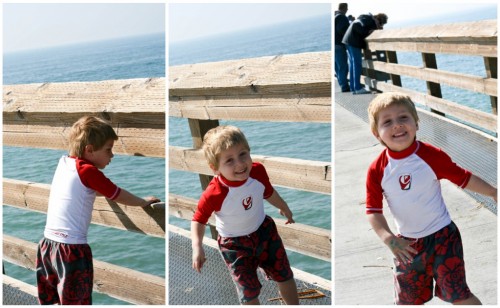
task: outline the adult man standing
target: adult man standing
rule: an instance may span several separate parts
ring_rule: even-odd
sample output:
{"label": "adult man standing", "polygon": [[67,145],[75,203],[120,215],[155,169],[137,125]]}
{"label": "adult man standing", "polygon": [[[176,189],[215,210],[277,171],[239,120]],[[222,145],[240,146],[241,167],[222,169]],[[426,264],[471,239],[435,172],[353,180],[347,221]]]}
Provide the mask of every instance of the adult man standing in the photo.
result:
{"label": "adult man standing", "polygon": [[347,77],[348,73],[348,62],[346,46],[342,42],[344,35],[350,24],[346,14],[348,10],[348,3],[341,3],[338,5],[338,9],[335,13],[335,71],[339,85],[341,88],[342,92],[349,92],[350,90]]}
{"label": "adult man standing", "polygon": [[362,67],[362,49],[366,48],[365,38],[375,30],[381,30],[388,20],[388,16],[383,13],[376,14],[378,15],[366,14],[360,15],[355,21],[350,24],[342,40],[342,41],[346,46],[349,58],[349,67],[350,89],[354,94],[366,94],[371,92],[366,90],[361,84],[360,80]]}

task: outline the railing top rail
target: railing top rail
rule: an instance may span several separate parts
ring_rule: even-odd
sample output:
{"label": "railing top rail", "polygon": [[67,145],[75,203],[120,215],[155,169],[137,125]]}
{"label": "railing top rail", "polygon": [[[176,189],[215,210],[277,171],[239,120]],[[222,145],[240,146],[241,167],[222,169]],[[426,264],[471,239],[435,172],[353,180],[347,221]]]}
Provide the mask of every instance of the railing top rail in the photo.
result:
{"label": "railing top rail", "polygon": [[472,22],[468,22],[448,24],[440,24],[394,29],[389,29],[381,31],[374,31],[367,39],[368,42],[426,42],[430,43],[437,42],[454,42],[452,43],[464,42],[478,44],[496,44],[497,40],[497,19],[493,20],[485,20]]}

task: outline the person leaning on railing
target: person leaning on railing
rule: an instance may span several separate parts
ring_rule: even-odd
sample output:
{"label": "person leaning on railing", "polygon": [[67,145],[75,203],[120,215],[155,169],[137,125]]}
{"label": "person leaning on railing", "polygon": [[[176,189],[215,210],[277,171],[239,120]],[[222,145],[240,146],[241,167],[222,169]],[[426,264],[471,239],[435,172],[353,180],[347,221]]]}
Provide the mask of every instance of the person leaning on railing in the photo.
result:
{"label": "person leaning on railing", "polygon": [[376,29],[381,30],[388,20],[387,14],[379,13],[374,16],[371,14],[364,14],[359,16],[355,21],[351,23],[342,40],[342,43],[346,45],[349,61],[350,89],[353,94],[364,94],[371,93],[362,86],[360,81],[362,68],[362,60],[361,49],[366,48],[365,38]]}

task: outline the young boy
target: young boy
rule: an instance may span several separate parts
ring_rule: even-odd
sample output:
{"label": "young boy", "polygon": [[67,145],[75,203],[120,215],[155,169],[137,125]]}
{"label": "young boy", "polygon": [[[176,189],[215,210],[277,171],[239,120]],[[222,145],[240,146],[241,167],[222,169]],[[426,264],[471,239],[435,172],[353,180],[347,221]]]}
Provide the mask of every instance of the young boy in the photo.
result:
{"label": "young boy", "polygon": [[[458,229],[451,219],[441,194],[440,179],[446,179],[461,187],[492,197],[496,202],[497,190],[470,172],[458,166],[441,150],[429,144],[416,140],[416,132],[419,128],[417,111],[414,104],[409,97],[402,94],[389,92],[378,95],[369,105],[368,110],[372,133],[386,148],[369,167],[366,187],[367,191],[366,212],[373,229],[395,256],[395,299],[397,304],[423,304],[433,297],[433,278],[436,284],[435,293],[442,300],[456,304],[482,304],[471,292],[466,283],[461,237]],[[398,230],[398,236],[392,233],[382,212],[382,201],[385,196]]]}
{"label": "young boy", "polygon": [[261,285],[257,277],[257,266],[263,268],[268,277],[276,281],[282,297],[287,304],[299,304],[295,281],[285,250],[273,219],[265,215],[263,200],[265,199],[280,210],[280,214],[286,217],[287,223],[294,223],[293,216],[287,204],[274,189],[262,164],[252,162],[249,145],[243,133],[235,126],[220,126],[207,131],[203,143],[203,150],[208,163],[215,175],[200,199],[191,224],[191,231],[193,254],[193,268],[200,273],[206,259],[202,244],[206,224],[211,214],[215,212],[219,248],[227,266],[230,271],[242,304],[259,304],[258,296],[260,292]]}
{"label": "young boy", "polygon": [[46,226],[44,232],[44,238],[39,242],[36,262],[38,293],[40,304],[84,305],[92,304],[93,272],[93,265],[91,249],[87,243],[87,235],[96,194],[102,195],[116,202],[131,206],[138,206],[145,207],[160,200],[154,197],[140,198],[117,186],[108,179],[104,175],[99,169],[104,169],[111,161],[114,156],[112,150],[114,143],[118,138],[111,125],[99,118],[91,116],[81,117],[72,127],[69,136],[69,156],[62,156],[55,172],[50,192]]}

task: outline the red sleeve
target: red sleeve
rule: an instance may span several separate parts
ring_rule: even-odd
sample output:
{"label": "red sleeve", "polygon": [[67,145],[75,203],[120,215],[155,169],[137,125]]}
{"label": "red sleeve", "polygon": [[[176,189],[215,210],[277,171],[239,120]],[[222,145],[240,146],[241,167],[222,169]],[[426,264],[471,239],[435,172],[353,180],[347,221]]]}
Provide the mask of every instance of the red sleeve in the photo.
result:
{"label": "red sleeve", "polygon": [[452,161],[452,160],[445,152],[438,148],[426,143],[421,143],[422,145],[417,153],[417,155],[423,159],[432,169],[436,175],[438,179],[446,179],[450,181],[456,185],[462,188],[466,187],[471,177],[472,173],[466,169],[462,168]]}
{"label": "red sleeve", "polygon": [[264,166],[260,163],[256,162],[252,164],[252,169],[249,176],[256,179],[263,184],[265,188],[264,195],[264,199],[270,198],[273,193],[274,193],[274,189],[271,183],[270,182],[269,178]]}
{"label": "red sleeve", "polygon": [[373,161],[369,168],[367,173],[366,186],[366,214],[383,213],[383,190],[381,185],[383,176],[384,170],[387,165],[388,161],[387,155],[385,149],[374,162]]}
{"label": "red sleeve", "polygon": [[212,213],[221,209],[224,200],[229,190],[224,186],[219,183],[216,177],[214,177],[200,197],[197,208],[193,216],[192,221],[196,221],[202,224],[206,224]]}
{"label": "red sleeve", "polygon": [[90,163],[84,160],[77,159],[76,163],[77,169],[81,182],[87,187],[96,191],[104,196],[109,199],[113,200],[117,198],[121,191],[121,189],[107,178],[99,169]]}

